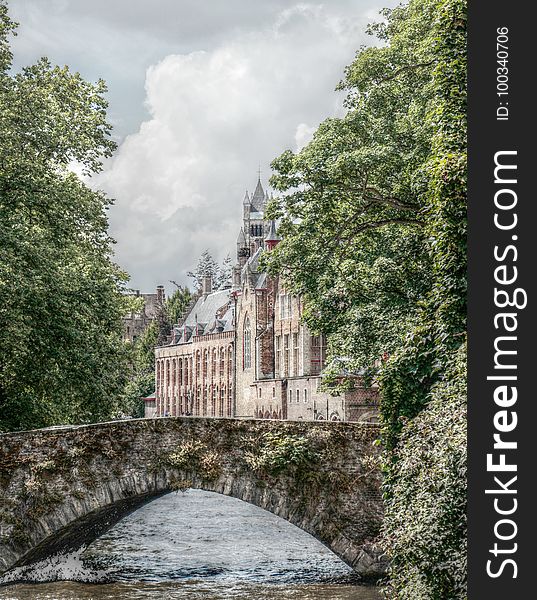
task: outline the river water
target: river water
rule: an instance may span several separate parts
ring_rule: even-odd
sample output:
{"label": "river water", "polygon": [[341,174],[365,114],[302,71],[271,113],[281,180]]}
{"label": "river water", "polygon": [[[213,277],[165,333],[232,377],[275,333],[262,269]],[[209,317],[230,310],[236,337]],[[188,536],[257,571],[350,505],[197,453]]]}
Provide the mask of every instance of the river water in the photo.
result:
{"label": "river water", "polygon": [[16,572],[14,577],[27,582],[0,586],[0,597],[12,600],[180,600],[380,600],[381,596],[376,588],[358,585],[349,568],[315,539],[283,520],[256,507],[235,499],[208,492],[190,490],[183,493],[171,493],[150,503],[125,518],[89,547],[74,555],[58,557],[44,563]]}

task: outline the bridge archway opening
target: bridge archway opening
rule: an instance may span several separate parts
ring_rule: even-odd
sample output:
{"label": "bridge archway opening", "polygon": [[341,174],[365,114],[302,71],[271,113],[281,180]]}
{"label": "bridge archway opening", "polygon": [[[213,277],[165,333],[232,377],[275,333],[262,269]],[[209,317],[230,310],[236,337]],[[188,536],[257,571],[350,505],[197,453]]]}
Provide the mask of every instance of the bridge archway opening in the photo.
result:
{"label": "bridge archway opening", "polygon": [[192,489],[185,492],[169,493],[153,500],[125,517],[91,544],[83,555],[94,569],[113,568],[112,576],[119,578],[149,578],[154,579],[200,577],[225,577],[231,574],[234,578],[254,580],[262,582],[276,579],[280,582],[293,581],[317,581],[329,578],[349,578],[353,571],[330,550],[310,535],[282,518],[247,502],[204,490]]}

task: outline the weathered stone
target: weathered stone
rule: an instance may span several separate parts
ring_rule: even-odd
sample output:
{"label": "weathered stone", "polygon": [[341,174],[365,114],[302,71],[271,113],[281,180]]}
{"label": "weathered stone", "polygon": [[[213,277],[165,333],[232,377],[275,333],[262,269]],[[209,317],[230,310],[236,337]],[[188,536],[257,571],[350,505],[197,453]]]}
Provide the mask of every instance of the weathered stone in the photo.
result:
{"label": "weathered stone", "polygon": [[[382,519],[379,471],[371,468],[371,462],[379,453],[374,442],[378,436],[378,426],[370,424],[187,418],[136,420],[6,434],[0,435],[0,572],[39,560],[59,551],[71,550],[91,542],[128,513],[162,494],[189,487],[222,493],[251,503],[280,516],[317,538],[364,577],[377,577],[383,573],[386,563],[374,545]],[[293,451],[288,457],[282,449],[290,446]]]}

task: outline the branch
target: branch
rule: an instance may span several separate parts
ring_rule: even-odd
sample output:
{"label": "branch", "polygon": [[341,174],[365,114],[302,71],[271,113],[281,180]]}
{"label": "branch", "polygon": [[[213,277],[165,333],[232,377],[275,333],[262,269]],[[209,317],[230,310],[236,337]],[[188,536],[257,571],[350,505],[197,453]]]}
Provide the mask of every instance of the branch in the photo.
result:
{"label": "branch", "polygon": [[397,70],[391,75],[381,78],[375,82],[378,84],[386,82],[394,79],[398,77],[402,73],[407,71],[425,67],[430,66],[436,62],[437,62],[434,58],[433,60],[423,63],[419,63],[411,65],[407,65]]}
{"label": "branch", "polygon": [[379,221],[368,222],[359,224],[347,237],[338,237],[337,242],[351,242],[357,234],[366,230],[379,228],[388,225],[393,224],[414,225],[418,225],[421,227],[426,224],[422,221],[417,219],[397,218],[390,219],[386,219]]}
{"label": "branch", "polygon": [[[364,191],[364,198],[371,201],[387,204],[396,208],[403,210],[415,211],[419,209],[416,205],[408,204],[394,197],[386,197],[381,195],[376,189],[371,187],[367,187]],[[368,192],[374,195],[373,196],[367,195],[367,191]]]}

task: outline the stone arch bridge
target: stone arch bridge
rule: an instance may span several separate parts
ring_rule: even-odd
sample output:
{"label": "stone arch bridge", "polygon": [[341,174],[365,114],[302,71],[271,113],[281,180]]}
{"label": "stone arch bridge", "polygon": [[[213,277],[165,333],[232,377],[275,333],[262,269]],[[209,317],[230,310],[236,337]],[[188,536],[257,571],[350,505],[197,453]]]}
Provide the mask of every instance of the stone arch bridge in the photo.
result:
{"label": "stone arch bridge", "polygon": [[365,578],[376,578],[382,574],[386,565],[375,544],[382,518],[377,446],[378,426],[370,424],[191,418],[162,418],[121,421],[82,426],[53,428],[0,435],[0,575],[15,567],[27,565],[57,553],[77,549],[91,542],[127,514],[155,498],[169,492],[195,488],[229,495],[258,506],[279,516],[314,536]]}

